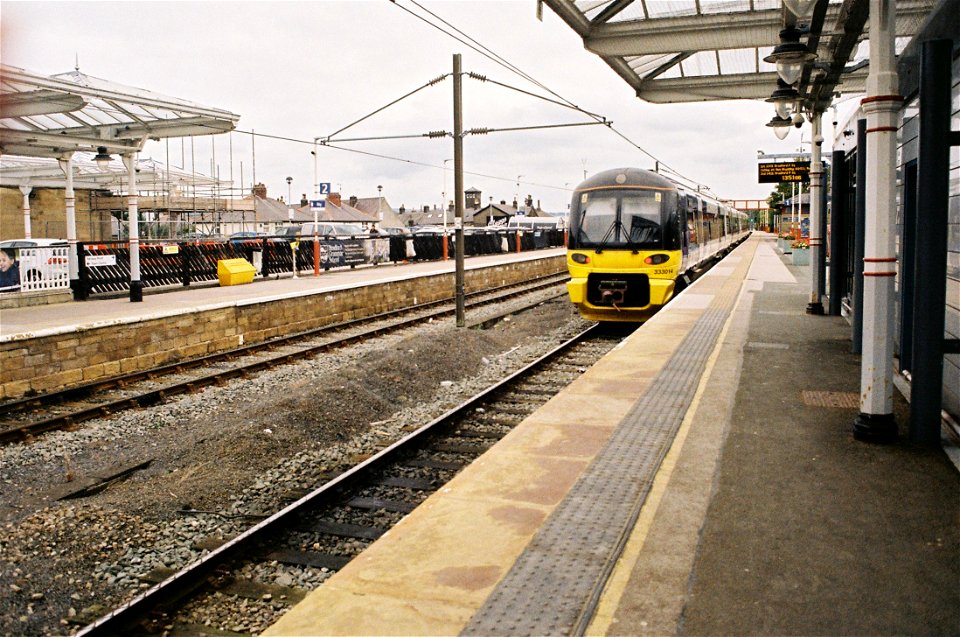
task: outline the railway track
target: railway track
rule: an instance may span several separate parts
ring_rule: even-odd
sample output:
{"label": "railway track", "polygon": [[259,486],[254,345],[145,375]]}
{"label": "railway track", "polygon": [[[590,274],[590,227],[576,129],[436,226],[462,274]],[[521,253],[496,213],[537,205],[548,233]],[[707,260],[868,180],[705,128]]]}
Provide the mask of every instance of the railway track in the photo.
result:
{"label": "railway track", "polygon": [[[620,337],[603,336],[595,325],[532,363],[356,465],[309,490],[290,495],[291,502],[230,540],[211,540],[207,554],[178,572],[154,572],[147,577],[157,582],[151,588],[115,610],[82,627],[77,636],[128,634],[192,634],[211,629],[245,633],[261,631],[278,611],[298,601],[307,592],[301,588],[277,586],[278,573],[289,567],[326,573],[335,572],[523,420],[582,373],[619,342]],[[223,625],[201,619],[211,616],[206,607],[214,607]],[[262,623],[250,618],[263,606],[269,607]]]}
{"label": "railway track", "polygon": [[[445,299],[321,327],[221,352],[40,395],[28,397],[0,404],[0,445],[28,440],[42,433],[75,426],[87,420],[109,416],[127,409],[149,406],[179,394],[195,392],[207,386],[258,373],[266,369],[302,360],[361,340],[453,314],[452,299]],[[468,293],[468,307],[476,308],[555,286],[567,279],[567,274],[545,276],[530,282]]]}

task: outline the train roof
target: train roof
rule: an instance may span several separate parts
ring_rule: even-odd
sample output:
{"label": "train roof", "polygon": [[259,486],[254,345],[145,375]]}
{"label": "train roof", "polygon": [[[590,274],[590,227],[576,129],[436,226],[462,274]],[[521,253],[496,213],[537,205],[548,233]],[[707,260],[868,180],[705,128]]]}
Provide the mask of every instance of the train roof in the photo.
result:
{"label": "train roof", "polygon": [[676,189],[677,184],[658,173],[643,169],[626,167],[606,170],[592,175],[577,186],[576,191],[579,192],[596,188],[611,187],[638,187],[672,189]]}
{"label": "train roof", "polygon": [[591,176],[582,182],[576,187],[575,192],[582,192],[594,189],[609,187],[632,187],[676,190],[679,194],[695,196],[712,203],[720,207],[735,210],[732,206],[710,195],[696,191],[659,173],[644,169],[628,167],[623,167],[602,171]]}

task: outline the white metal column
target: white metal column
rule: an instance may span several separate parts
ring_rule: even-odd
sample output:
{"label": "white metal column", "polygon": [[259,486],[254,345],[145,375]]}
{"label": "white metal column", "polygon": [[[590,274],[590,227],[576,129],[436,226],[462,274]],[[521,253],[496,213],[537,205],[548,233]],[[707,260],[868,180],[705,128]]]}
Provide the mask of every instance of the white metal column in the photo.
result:
{"label": "white metal column", "polygon": [[22,194],[23,200],[22,208],[24,224],[24,237],[28,239],[32,238],[31,229],[31,211],[29,199],[29,196],[32,191],[32,186],[26,185],[20,185],[19,189]]}
{"label": "white metal column", "polygon": [[72,152],[58,159],[58,163],[65,176],[65,191],[64,198],[65,202],[66,232],[68,244],[68,268],[71,288],[76,298],[78,293],[79,281],[79,260],[77,246],[77,239],[75,205],[75,196],[73,180],[73,173]]}
{"label": "white metal column", "polygon": [[141,280],[140,267],[137,184],[136,179],[136,155],[131,153],[123,155],[122,159],[128,173],[128,217],[130,264],[130,302],[139,302],[143,300],[142,292],[143,288]]}
{"label": "white metal column", "polygon": [[820,294],[821,284],[821,260],[825,258],[824,243],[824,237],[820,236],[823,212],[822,208],[823,166],[821,152],[821,147],[823,139],[821,130],[822,122],[822,113],[815,112],[811,123],[813,139],[811,150],[810,183],[810,203],[809,244],[811,252],[811,285],[810,300],[805,311],[810,314],[823,315],[824,311]]}
{"label": "white metal column", "polygon": [[899,112],[903,99],[897,92],[898,84],[895,62],[894,0],[870,0],[869,32],[870,36],[870,70],[867,81],[867,97],[860,102],[867,119],[866,140],[866,211],[863,286],[863,341],[861,371],[860,413],[855,421],[854,434],[857,439],[875,442],[887,442],[897,439],[897,427],[893,414],[893,374],[894,290],[896,267],[894,247],[896,192],[896,149]]}

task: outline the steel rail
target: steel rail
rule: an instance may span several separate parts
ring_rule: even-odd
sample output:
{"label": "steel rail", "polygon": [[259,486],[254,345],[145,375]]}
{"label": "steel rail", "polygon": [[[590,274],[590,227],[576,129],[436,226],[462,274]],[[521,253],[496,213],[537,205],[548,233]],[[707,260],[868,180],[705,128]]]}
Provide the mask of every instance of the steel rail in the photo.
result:
{"label": "steel rail", "polygon": [[544,355],[385,448],[373,456],[342,473],[308,494],[295,501],[131,600],[78,631],[73,637],[87,637],[126,634],[151,613],[160,608],[172,604],[201,587],[219,566],[238,558],[274,530],[282,528],[300,512],[329,502],[373,472],[401,457],[428,437],[475,408],[497,392],[538,370],[575,345],[589,338],[600,330],[600,325],[594,324],[556,347]]}

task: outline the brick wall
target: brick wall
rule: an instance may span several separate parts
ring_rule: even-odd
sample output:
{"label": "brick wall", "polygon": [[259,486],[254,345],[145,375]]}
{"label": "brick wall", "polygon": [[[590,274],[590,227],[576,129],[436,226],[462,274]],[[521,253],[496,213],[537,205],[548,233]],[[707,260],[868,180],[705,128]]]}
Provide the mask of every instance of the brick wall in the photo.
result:
{"label": "brick wall", "polygon": [[[30,194],[31,216],[31,236],[37,238],[66,238],[66,227],[64,189],[34,188]],[[108,211],[91,211],[92,191],[77,189],[75,193],[75,208],[77,236],[79,241],[106,240],[111,237],[111,221]],[[23,198],[18,187],[0,187],[0,240],[23,238],[25,234],[22,206]]]}
{"label": "brick wall", "polygon": [[[0,343],[0,400],[64,388],[262,341],[279,336],[399,308],[411,304],[451,298],[454,288],[453,273],[428,277],[193,313],[76,331],[71,333],[24,339]],[[566,271],[565,255],[465,271],[465,288],[467,292],[519,282],[543,275]]]}

